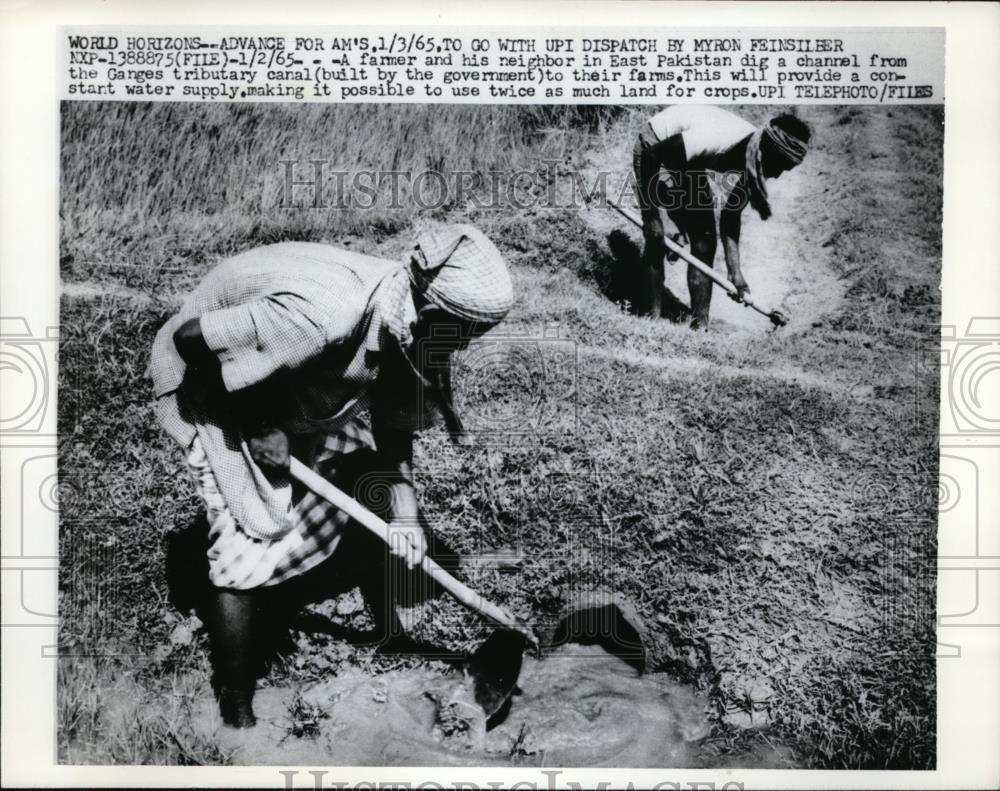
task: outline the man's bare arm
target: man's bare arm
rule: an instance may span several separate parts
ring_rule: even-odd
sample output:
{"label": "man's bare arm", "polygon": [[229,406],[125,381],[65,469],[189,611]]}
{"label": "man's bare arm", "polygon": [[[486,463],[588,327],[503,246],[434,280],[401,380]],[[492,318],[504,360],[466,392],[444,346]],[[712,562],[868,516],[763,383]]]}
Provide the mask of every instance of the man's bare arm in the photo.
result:
{"label": "man's bare arm", "polygon": [[419,565],[426,550],[426,541],[419,519],[419,508],[413,481],[412,463],[413,445],[413,433],[386,426],[379,418],[377,409],[373,414],[373,434],[382,470],[390,489],[391,496],[390,537],[392,541],[390,548],[393,553],[403,559],[409,568]]}
{"label": "man's bare arm", "polygon": [[[668,214],[668,210],[679,207],[683,202],[684,198],[682,190],[687,163],[686,154],[682,136],[678,134],[644,149],[641,155],[639,192],[641,205],[648,209],[656,208],[657,212],[656,220],[643,226],[647,236],[661,237],[667,235],[674,237],[679,236],[679,230]],[[668,172],[671,182],[671,192],[666,197],[666,202],[662,201],[657,189],[660,178],[661,169]]]}
{"label": "man's bare arm", "polygon": [[740,184],[729,193],[727,201],[720,214],[719,228],[729,279],[737,289],[736,301],[741,300],[744,293],[750,290],[742,274],[741,267],[739,242],[741,231],[741,217],[744,203],[741,198]]}

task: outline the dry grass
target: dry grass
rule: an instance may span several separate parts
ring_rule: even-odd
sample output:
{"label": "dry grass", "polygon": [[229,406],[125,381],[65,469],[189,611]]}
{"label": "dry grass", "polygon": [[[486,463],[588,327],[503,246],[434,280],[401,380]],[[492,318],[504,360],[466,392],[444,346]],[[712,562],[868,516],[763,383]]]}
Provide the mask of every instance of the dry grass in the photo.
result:
{"label": "dry grass", "polygon": [[[176,274],[247,246],[286,239],[324,241],[350,234],[378,240],[406,228],[418,212],[406,179],[401,179],[397,203],[390,199],[393,180],[385,177],[377,188],[367,176],[354,181],[360,173],[513,172],[533,165],[536,156],[560,160],[574,131],[599,122],[612,111],[596,108],[403,106],[387,114],[379,106],[195,105],[66,103],[63,110],[62,167],[63,272],[74,279],[106,279],[151,289],[164,285],[176,287]],[[313,192],[297,189],[285,200],[286,161],[294,161],[293,178],[310,179],[313,160],[321,160],[329,181],[319,209],[312,208]],[[359,211],[336,207],[338,195],[347,203],[355,199],[384,207]],[[458,208],[446,199],[436,211],[440,213]],[[334,171],[343,173],[344,191],[338,191]]]}
{"label": "dry grass", "polygon": [[166,671],[159,675],[155,684],[135,676],[135,658],[116,659],[87,657],[60,659],[57,695],[59,761],[74,764],[214,766],[229,763],[229,756],[211,737],[194,726],[196,710],[210,695],[206,675],[199,678],[190,672]]}
{"label": "dry grass", "polygon": [[[63,760],[211,761],[172,713],[176,678],[205,678],[203,645],[152,655],[169,641],[162,536],[194,519],[197,507],[174,450],[154,428],[143,370],[153,334],[181,291],[220,256],[253,244],[289,238],[337,241],[376,253],[403,249],[411,222],[468,219],[488,230],[512,263],[520,301],[506,326],[535,333],[555,319],[576,355],[568,380],[560,342],[535,343],[533,351],[488,339],[468,353],[458,387],[471,423],[514,413],[551,429],[548,437],[511,446],[456,450],[437,430],[425,434],[418,447],[421,498],[434,528],[463,554],[514,549],[524,559],[513,572],[485,563],[462,570],[469,582],[528,617],[544,623],[582,589],[609,588],[633,601],[648,626],[654,664],[699,684],[717,705],[716,740],[725,748],[740,741],[730,725],[749,709],[771,720],[771,737],[795,746],[801,765],[831,767],[928,767],[934,764],[933,576],[924,563],[934,553],[937,448],[936,369],[914,381],[914,345],[938,320],[941,119],[937,109],[810,110],[819,135],[809,166],[823,194],[796,208],[797,230],[807,248],[826,250],[846,285],[846,304],[802,333],[690,332],[668,323],[630,317],[602,295],[609,258],[604,237],[577,211],[496,212],[451,205],[430,216],[411,207],[373,212],[280,211],[271,193],[277,160],[318,156],[356,167],[491,169],[533,167],[627,133],[634,111],[599,117],[533,108],[218,107],[68,104],[64,112],[63,275],[67,281],[99,281],[107,293],[63,298],[60,417],[62,476],[81,485],[62,517],[63,556],[77,559],[62,575],[64,641],[99,646],[111,629],[144,659],[128,690],[150,717],[131,746],[102,707],[127,678],[81,661],[65,666],[60,685]],[[426,605],[415,635],[464,649],[483,631],[446,600]],[[113,537],[115,617],[85,611],[88,560]],[[323,638],[300,636],[297,659],[271,671],[273,681],[294,681],[329,673],[329,647]],[[339,659],[379,667],[377,659],[353,650]]]}

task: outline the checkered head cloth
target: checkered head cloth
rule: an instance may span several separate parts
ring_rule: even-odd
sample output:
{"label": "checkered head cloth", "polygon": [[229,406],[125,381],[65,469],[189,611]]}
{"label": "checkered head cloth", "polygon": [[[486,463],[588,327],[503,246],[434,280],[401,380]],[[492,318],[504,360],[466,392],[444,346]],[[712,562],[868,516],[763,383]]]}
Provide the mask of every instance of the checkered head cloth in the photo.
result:
{"label": "checkered head cloth", "polygon": [[411,255],[408,272],[415,289],[426,297],[431,303],[455,316],[469,320],[493,324],[503,319],[513,305],[513,289],[508,268],[496,246],[479,230],[469,225],[451,225],[443,230],[421,234]]}

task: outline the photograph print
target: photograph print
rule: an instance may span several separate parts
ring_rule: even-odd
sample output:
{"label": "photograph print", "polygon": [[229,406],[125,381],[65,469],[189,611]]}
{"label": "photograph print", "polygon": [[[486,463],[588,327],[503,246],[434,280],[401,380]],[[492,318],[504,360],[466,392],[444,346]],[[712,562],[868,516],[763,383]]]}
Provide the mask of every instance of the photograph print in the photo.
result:
{"label": "photograph print", "polygon": [[60,111],[59,603],[58,760],[65,764],[933,769],[936,764],[935,618],[943,106],[302,104],[64,101]]}

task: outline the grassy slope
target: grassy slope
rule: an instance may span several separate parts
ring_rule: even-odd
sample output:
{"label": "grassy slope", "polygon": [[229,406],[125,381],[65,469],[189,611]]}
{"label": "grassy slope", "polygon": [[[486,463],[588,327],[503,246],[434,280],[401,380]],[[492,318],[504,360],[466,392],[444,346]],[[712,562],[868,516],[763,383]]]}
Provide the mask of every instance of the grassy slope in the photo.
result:
{"label": "grassy slope", "polygon": [[[220,256],[248,245],[287,237],[350,242],[355,248],[390,255],[404,249],[410,223],[470,218],[491,234],[512,262],[520,300],[507,329],[532,333],[557,320],[561,338],[528,355],[488,343],[469,354],[458,387],[473,422],[508,413],[526,414],[556,431],[539,442],[458,451],[433,431],[420,442],[422,500],[436,528],[464,553],[503,548],[524,556],[516,573],[485,566],[467,570],[470,581],[529,617],[544,620],[587,589],[609,589],[633,600],[649,631],[654,662],[703,686],[716,708],[722,750],[741,711],[769,717],[777,736],[799,746],[805,764],[825,766],[929,766],[934,758],[933,583],[921,559],[934,554],[937,371],[914,369],[914,346],[938,320],[941,116],[937,111],[915,108],[806,111],[819,140],[804,166],[815,191],[792,211],[796,249],[822,251],[843,279],[845,302],[804,331],[776,334],[723,328],[709,336],[626,315],[598,292],[608,262],[604,239],[585,210],[489,211],[449,205],[429,216],[410,209],[372,212],[282,210],[275,205],[276,159],[339,155],[360,167],[505,169],[602,147],[637,123],[631,111],[618,120],[487,108],[393,109],[245,107],[119,106],[103,117],[96,105],[79,105],[65,113],[62,269],[69,288],[63,302],[61,469],[73,499],[63,505],[63,637],[68,646],[118,648],[151,657],[101,663],[148,700],[206,674],[202,637],[171,642],[161,554],[163,532],[190,522],[197,508],[174,451],[153,427],[142,373],[152,335],[183,289]],[[69,759],[134,760],[218,760],[211,745],[177,747],[168,718],[147,726],[145,747],[119,746],[124,720],[156,706],[122,712],[80,695],[85,670],[66,664],[62,696],[64,756]],[[459,646],[476,639],[481,630],[444,601],[427,606],[417,632]],[[299,679],[322,674],[330,650],[303,638],[300,658],[271,677]],[[117,573],[103,584],[114,614],[89,612],[96,560],[111,557]],[[577,355],[575,369],[556,356],[569,348]],[[420,154],[441,151],[439,163]]]}

